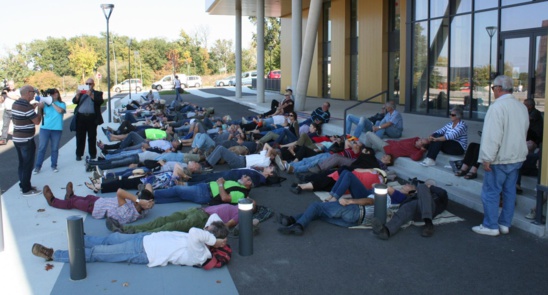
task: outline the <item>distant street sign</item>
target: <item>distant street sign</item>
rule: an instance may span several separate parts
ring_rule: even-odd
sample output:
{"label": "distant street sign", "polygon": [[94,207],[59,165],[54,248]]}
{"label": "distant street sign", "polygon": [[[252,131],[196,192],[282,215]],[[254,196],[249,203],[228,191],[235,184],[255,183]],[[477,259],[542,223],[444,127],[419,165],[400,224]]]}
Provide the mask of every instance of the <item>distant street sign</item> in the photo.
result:
{"label": "distant street sign", "polygon": [[102,78],[102,74],[101,73],[97,73],[96,75],[97,79],[101,80],[100,79]]}

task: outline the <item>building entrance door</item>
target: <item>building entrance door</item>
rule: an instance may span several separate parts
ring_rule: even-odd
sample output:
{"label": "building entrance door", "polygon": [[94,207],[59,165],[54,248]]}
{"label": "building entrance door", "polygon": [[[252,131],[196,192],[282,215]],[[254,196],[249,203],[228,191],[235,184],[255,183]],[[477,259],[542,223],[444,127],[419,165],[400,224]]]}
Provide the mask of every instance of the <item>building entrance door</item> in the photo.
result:
{"label": "building entrance door", "polygon": [[546,78],[547,44],[547,35],[545,30],[530,30],[522,32],[501,33],[502,46],[501,51],[502,55],[501,64],[499,62],[499,72],[503,68],[504,75],[514,78],[514,96],[522,101],[528,98],[534,99],[539,110],[544,112],[545,98],[547,82]]}

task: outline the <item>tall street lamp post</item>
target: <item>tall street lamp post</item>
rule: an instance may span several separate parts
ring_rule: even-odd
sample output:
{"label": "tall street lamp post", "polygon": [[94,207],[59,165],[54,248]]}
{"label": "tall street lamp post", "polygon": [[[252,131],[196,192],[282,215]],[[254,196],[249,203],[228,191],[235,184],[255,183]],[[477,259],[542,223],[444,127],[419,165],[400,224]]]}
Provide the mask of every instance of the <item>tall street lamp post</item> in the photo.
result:
{"label": "tall street lamp post", "polygon": [[140,52],[138,51],[134,51],[135,57],[139,59],[140,76],[141,82],[142,84],[143,82],[142,69],[142,65],[140,56]]}
{"label": "tall street lamp post", "polygon": [[110,42],[109,41],[109,19],[111,15],[112,11],[114,7],[114,4],[101,4],[100,6],[102,9],[106,19],[107,23],[107,29],[106,34],[107,38],[106,42],[107,48],[106,47],[107,55],[107,85],[108,107],[108,114],[109,123],[112,122],[111,98],[111,94],[110,91],[111,87],[110,82],[110,57],[109,52],[110,54],[109,46]]}
{"label": "tall street lamp post", "polygon": [[115,84],[118,84],[117,75],[117,64],[116,57],[115,53],[114,42],[112,42],[113,48],[114,63],[115,73]]}
{"label": "tall street lamp post", "polygon": [[127,42],[128,46],[128,62],[129,80],[129,102],[131,102],[131,86],[132,82],[131,67],[131,46],[132,40],[130,39],[129,38]]}
{"label": "tall street lamp post", "polygon": [[490,42],[489,59],[489,103],[488,105],[492,104],[491,103],[491,96],[492,72],[491,68],[492,60],[492,39],[497,30],[497,27],[495,26],[489,26],[485,28],[490,38]]}

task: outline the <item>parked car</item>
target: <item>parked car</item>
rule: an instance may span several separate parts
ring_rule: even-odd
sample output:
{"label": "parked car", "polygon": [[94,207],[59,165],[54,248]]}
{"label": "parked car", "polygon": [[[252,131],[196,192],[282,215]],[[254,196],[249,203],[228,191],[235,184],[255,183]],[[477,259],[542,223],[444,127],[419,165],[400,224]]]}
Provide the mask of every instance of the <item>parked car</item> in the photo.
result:
{"label": "parked car", "polygon": [[199,76],[189,76],[188,75],[187,80],[185,84],[185,87],[194,87],[198,88],[201,87],[202,83],[201,77]]}
{"label": "parked car", "polygon": [[130,89],[130,80],[131,82],[131,91],[136,91],[138,92],[142,90],[142,83],[140,79],[127,79],[122,82],[113,86],[112,88],[114,92],[119,93],[123,91],[129,91]]}
{"label": "parked car", "polygon": [[242,85],[251,85],[252,83],[252,79],[257,77],[257,71],[250,71],[242,73]]}
{"label": "parked car", "polygon": [[281,79],[281,70],[272,70],[274,71],[270,71],[267,75],[267,78],[270,79]]}
{"label": "parked car", "polygon": [[235,76],[231,76],[229,77],[228,77],[221,79],[215,81],[215,87],[231,86],[234,85],[231,81],[233,81],[235,78]]}
{"label": "parked car", "polygon": [[[163,77],[158,81],[157,81],[152,84],[152,88],[158,90],[156,91],[160,91],[163,89],[174,89],[174,77],[171,73],[171,75],[167,75]],[[182,85],[184,85],[185,84],[187,79],[185,74],[182,74],[178,73],[175,75],[177,75]]]}

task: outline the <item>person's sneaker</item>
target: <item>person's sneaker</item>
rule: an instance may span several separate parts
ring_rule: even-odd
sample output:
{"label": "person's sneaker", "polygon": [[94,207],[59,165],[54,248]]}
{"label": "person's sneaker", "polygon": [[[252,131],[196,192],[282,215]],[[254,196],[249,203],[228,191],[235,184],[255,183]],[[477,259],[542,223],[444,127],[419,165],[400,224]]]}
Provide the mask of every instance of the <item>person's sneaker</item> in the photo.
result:
{"label": "person's sneaker", "polygon": [[76,156],[76,161],[82,161],[82,157],[80,156]]}
{"label": "person's sneaker", "polygon": [[47,261],[52,261],[53,259],[53,255],[54,251],[52,248],[48,248],[40,244],[36,243],[32,245],[32,254],[39,257],[43,258]]}
{"label": "person's sneaker", "polygon": [[280,213],[276,214],[276,221],[280,224],[284,226],[289,226],[295,223],[296,223],[296,221],[294,217],[282,214],[283,213]]}
{"label": "person's sneaker", "polygon": [[388,230],[385,225],[383,225],[381,221],[379,219],[375,218],[374,217],[371,221],[371,223],[372,229],[374,234],[378,236],[378,238],[382,239],[383,240],[388,240],[390,236]]}
{"label": "person's sneaker", "polygon": [[281,234],[288,235],[292,234],[297,235],[303,235],[304,231],[304,230],[301,224],[297,223],[293,223],[295,224],[288,226],[279,227],[278,230]]}
{"label": "person's sneaker", "polygon": [[95,168],[97,173],[102,177],[106,174],[103,173],[105,172],[103,171],[98,167],[100,166],[96,166]]}
{"label": "person's sneaker", "polygon": [[58,173],[59,171],[60,170],[56,167],[53,167],[52,170],[54,173]]}
{"label": "person's sneaker", "polygon": [[529,213],[525,215],[526,220],[527,219],[534,220],[536,216],[536,211],[535,209],[531,209]]}
{"label": "person's sneaker", "polygon": [[509,234],[509,227],[502,225],[499,224],[499,232],[502,234]]}
{"label": "person's sneaker", "polygon": [[483,226],[481,223],[480,225],[472,227],[472,229],[475,233],[484,235],[493,236],[497,236],[500,234],[499,229],[491,229],[484,227]]}
{"label": "person's sneaker", "polygon": [[292,193],[293,192],[295,194],[300,194],[302,192],[302,188],[299,186],[295,186],[297,187],[294,187],[290,189]]}
{"label": "person's sneaker", "polygon": [[112,232],[116,232],[123,233],[123,228],[119,221],[110,217],[107,217],[106,220],[106,226],[108,230]]}
{"label": "person's sneaker", "polygon": [[33,170],[33,174],[35,175],[39,173],[41,169],[40,168],[36,168]]}
{"label": "person's sneaker", "polygon": [[285,171],[286,168],[284,164],[284,160],[283,162],[279,155],[276,155],[275,160],[275,162],[277,166],[281,171]]}
{"label": "person's sneaker", "polygon": [[432,222],[428,222],[430,223],[426,223],[423,228],[421,234],[422,237],[429,237],[433,236],[434,232],[434,226]]}
{"label": "person's sneaker", "polygon": [[437,163],[433,160],[429,158],[427,158],[421,162],[421,165],[427,167],[431,166],[435,166],[436,164]]}
{"label": "person's sneaker", "polygon": [[33,196],[38,195],[42,193],[41,191],[34,188],[26,192],[22,193],[24,197],[25,196]]}
{"label": "person's sneaker", "polygon": [[249,123],[247,119],[244,117],[242,117],[241,120],[242,124],[248,124]]}

